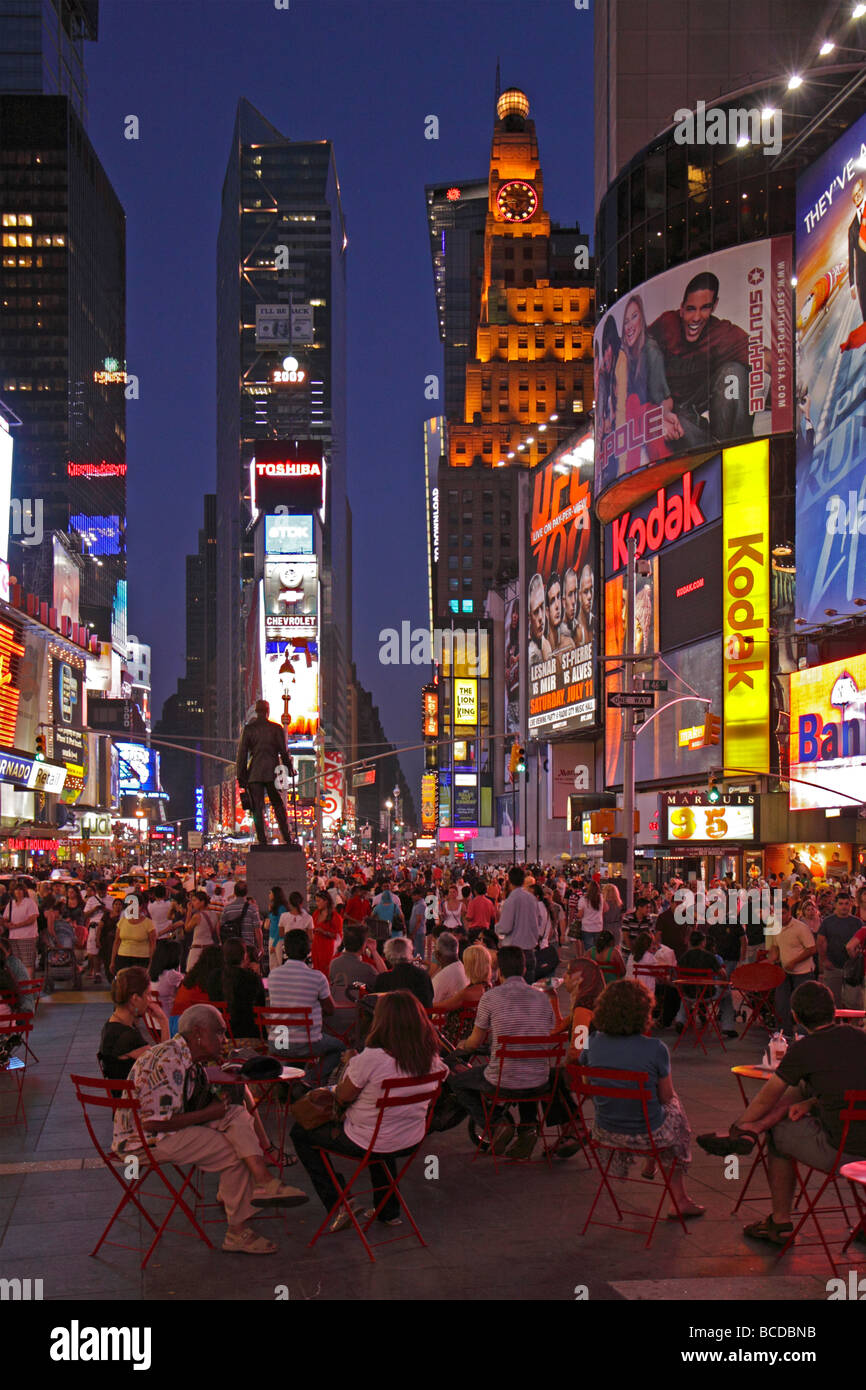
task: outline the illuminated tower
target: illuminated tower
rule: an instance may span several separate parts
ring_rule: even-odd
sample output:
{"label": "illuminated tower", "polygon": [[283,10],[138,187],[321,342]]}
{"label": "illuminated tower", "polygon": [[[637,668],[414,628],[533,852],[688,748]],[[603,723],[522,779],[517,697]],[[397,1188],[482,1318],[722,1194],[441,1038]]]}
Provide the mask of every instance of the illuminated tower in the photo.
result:
{"label": "illuminated tower", "polygon": [[458,420],[448,413],[446,464],[439,469],[440,543],[436,609],[441,618],[478,612],[490,585],[516,574],[518,547],[517,469],[537,463],[578,426],[581,417],[592,408],[592,345],[594,295],[587,237],[577,228],[559,228],[546,210],[537,138],[525,93],[511,87],[498,98],[489,167],[486,215],[479,267],[478,308],[473,357],[466,363],[463,407]]}

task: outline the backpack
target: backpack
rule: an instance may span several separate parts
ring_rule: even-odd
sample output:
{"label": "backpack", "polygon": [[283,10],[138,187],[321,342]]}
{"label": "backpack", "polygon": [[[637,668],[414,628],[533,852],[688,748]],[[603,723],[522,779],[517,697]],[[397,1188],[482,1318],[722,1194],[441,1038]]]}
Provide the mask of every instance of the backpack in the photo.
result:
{"label": "backpack", "polygon": [[245,901],[242,913],[237,916],[221,922],[219,930],[220,939],[223,944],[230,939],[242,939],[242,926],[245,921],[249,904]]}
{"label": "backpack", "polygon": [[842,971],[843,982],[848,985],[854,987],[862,986],[866,977],[866,958],[862,948],[855,955],[847,960]]}

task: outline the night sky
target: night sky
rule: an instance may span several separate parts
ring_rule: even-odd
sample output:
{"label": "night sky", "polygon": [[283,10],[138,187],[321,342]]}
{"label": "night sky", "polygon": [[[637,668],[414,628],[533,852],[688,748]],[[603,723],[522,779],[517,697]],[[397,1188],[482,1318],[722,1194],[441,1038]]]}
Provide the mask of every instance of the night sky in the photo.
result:
{"label": "night sky", "polygon": [[[243,95],[288,138],[333,140],[348,234],[348,484],[354,519],[354,654],[360,678],[379,705],[387,736],[399,746],[420,741],[420,669],[379,665],[379,630],[427,620],[422,420],[433,411],[423,392],[425,374],[442,371],[423,196],[425,183],[486,176],[492,132],[496,59],[501,59],[502,85],[524,88],[537,126],[547,208],[555,221],[592,231],[592,15],[565,0],[292,0],[289,11],[275,9],[273,0],[101,0],[99,41],[86,47],[90,89],[89,134],[127,214],[127,364],[140,380],[140,400],[127,404],[129,629],[153,647],[154,717],[184,669],[184,556],[196,548],[204,493],[215,489],[215,257],[221,193],[237,101]],[[124,140],[124,116],[139,116],[140,140]],[[439,116],[439,141],[424,140],[424,117]],[[420,757],[404,758],[404,769],[416,791]]]}

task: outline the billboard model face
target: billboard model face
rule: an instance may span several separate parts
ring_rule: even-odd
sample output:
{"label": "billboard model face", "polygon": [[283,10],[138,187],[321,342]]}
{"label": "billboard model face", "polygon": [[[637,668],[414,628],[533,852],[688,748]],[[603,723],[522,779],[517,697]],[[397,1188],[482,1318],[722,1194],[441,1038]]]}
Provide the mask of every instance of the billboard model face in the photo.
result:
{"label": "billboard model face", "polygon": [[575,446],[561,448],[534,471],[531,480],[528,603],[529,736],[537,738],[585,729],[596,724],[597,595],[596,591],[597,537],[592,516],[592,440],[589,434]]}
{"label": "billboard model face", "polygon": [[864,115],[799,179],[797,187],[796,326],[798,391],[797,398],[797,557],[796,616],[809,623],[823,622],[827,607],[849,612],[854,596],[862,595],[866,581],[866,439],[863,432],[866,378],[866,119]]}
{"label": "billboard model face", "polygon": [[790,679],[790,810],[851,807],[863,803],[866,784],[866,655],[859,655],[820,666],[793,672]]}
{"label": "billboard model face", "polygon": [[613,306],[597,325],[594,343],[596,419],[596,494],[634,470],[721,444],[756,438],[792,429],[792,367],[790,309],[791,238],[782,236],[719,252],[660,274]]}

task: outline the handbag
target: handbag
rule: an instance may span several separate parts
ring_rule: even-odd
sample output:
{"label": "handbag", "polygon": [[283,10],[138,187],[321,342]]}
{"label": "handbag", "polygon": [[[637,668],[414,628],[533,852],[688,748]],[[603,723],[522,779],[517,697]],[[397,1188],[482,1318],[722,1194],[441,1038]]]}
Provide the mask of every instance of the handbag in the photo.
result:
{"label": "handbag", "polygon": [[304,1092],[289,1106],[294,1120],[306,1130],[312,1130],[336,1119],[336,1101],[333,1091],[317,1089]]}

